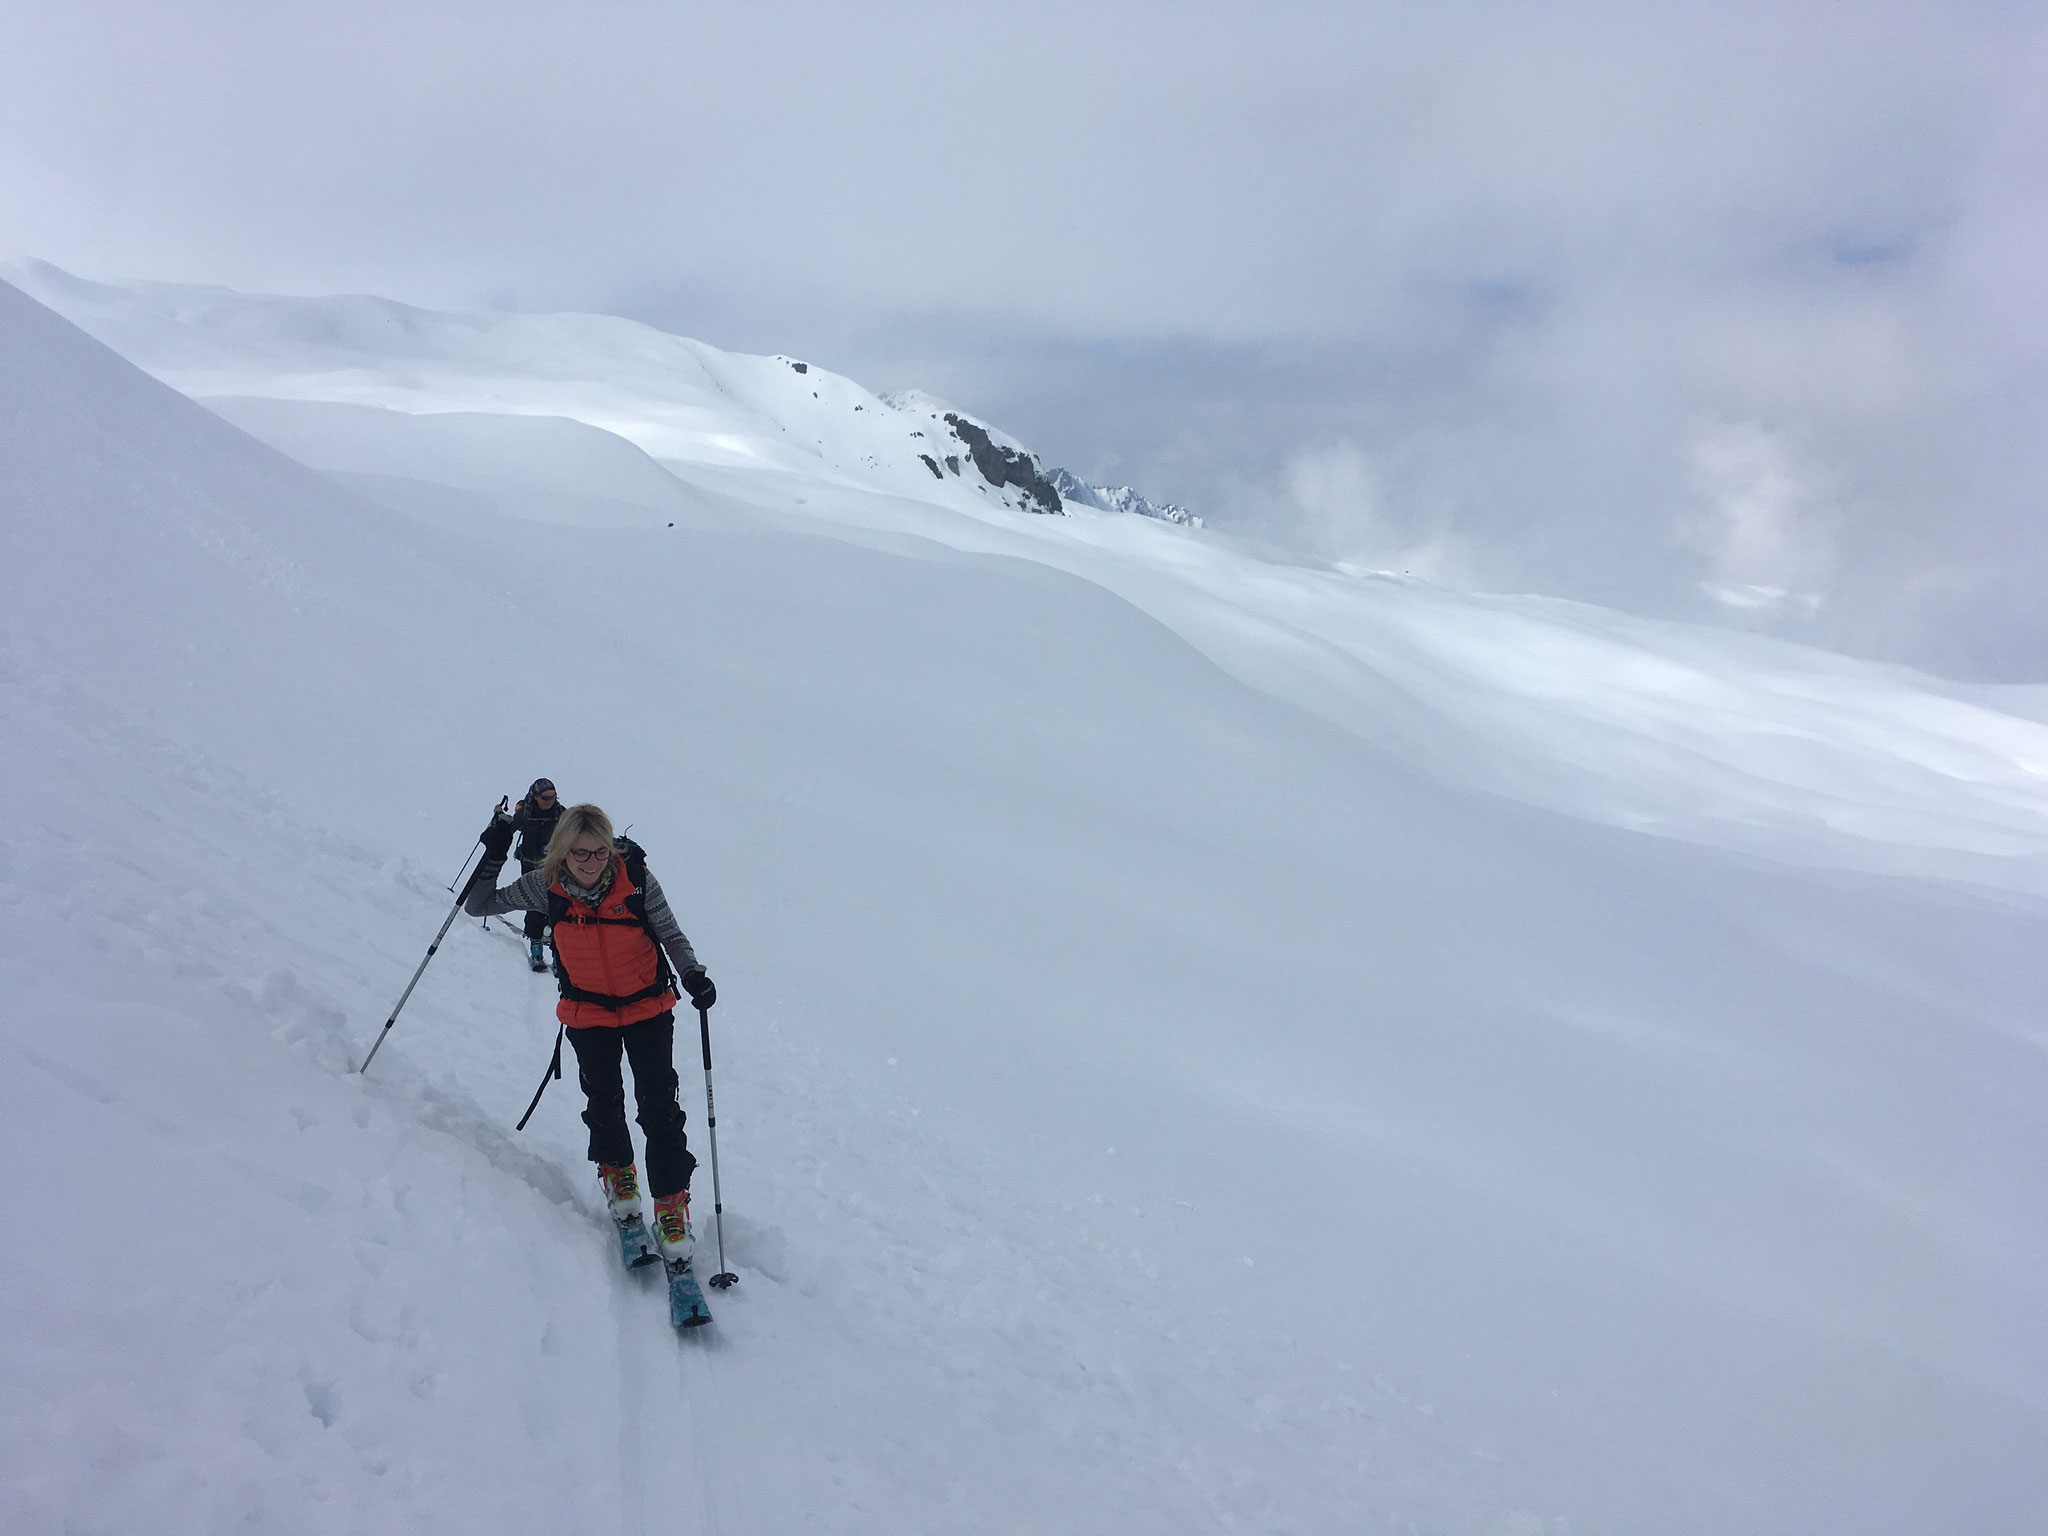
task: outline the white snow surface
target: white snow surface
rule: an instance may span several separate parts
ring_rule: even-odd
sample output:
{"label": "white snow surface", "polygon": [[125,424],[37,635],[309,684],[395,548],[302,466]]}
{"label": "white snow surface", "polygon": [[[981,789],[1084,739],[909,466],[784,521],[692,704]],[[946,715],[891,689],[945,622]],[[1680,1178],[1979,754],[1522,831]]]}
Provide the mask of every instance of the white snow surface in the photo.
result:
{"label": "white snow surface", "polygon": [[[2039,894],[2048,891],[2048,730],[2030,689],[1967,687],[1771,640],[1650,621],[1554,599],[1460,595],[1381,573],[1301,569],[1249,558],[1220,539],[1074,506],[1072,518],[1011,517],[1024,498],[966,474],[935,479],[916,454],[946,451],[948,405],[915,389],[878,397],[849,380],[782,358],[738,356],[606,315],[444,315],[369,297],[301,299],[174,284],[91,284],[43,263],[15,262],[4,272],[136,364],[296,458],[415,511],[427,500],[564,525],[719,525],[725,516],[693,510],[739,502],[773,522],[885,545],[904,534],[965,553],[1004,555],[1065,570],[1138,606],[1240,680],[1401,755],[1423,771],[1591,819],[1803,862],[1959,878]],[[997,445],[1024,452],[1013,437],[987,427]]]}
{"label": "white snow surface", "polygon": [[[2048,741],[2037,690],[1968,689],[1810,651],[1557,603],[1261,563],[1213,535],[1107,514],[1035,518],[931,478],[852,383],[594,317],[433,316],[383,303],[93,287],[14,268],[137,366],[0,284],[0,504],[7,544],[0,708],[4,1227],[0,1527],[11,1533],[278,1531],[2028,1533],[2048,1506],[2047,992]],[[353,1072],[451,905],[446,887],[497,797],[543,773],[632,826],[714,977],[726,1257],[741,1277],[705,1331],[673,1334],[654,1288],[619,1271],[584,1151],[573,1070],[514,1134],[553,1040],[551,988],[505,933],[455,925],[367,1076]],[[696,1185],[702,1252],[714,1254],[707,1168]],[[688,1036],[677,1047],[689,1106],[702,1076]]]}
{"label": "white snow surface", "polygon": [[[108,285],[85,282],[44,263],[14,262],[0,272],[176,388],[196,398],[249,396],[378,407],[415,416],[454,412],[571,419],[620,436],[656,459],[713,467],[784,471],[821,486],[873,488],[960,508],[1021,506],[1019,491],[989,485],[971,470],[935,474],[918,455],[959,457],[965,450],[944,420],[947,407],[917,391],[892,404],[846,378],[797,359],[734,354],[616,317],[592,315],[441,314],[367,296],[305,300],[175,284]],[[1021,451],[1021,444],[990,428],[997,443]]]}

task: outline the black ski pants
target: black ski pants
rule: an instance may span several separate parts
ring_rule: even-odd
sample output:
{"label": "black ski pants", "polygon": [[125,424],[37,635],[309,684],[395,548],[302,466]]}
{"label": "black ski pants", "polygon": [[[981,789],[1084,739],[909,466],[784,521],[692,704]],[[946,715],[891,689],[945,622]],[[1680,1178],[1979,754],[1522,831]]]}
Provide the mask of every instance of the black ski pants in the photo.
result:
{"label": "black ski pants", "polygon": [[679,1079],[673,1064],[674,1016],[672,1011],[630,1025],[572,1028],[566,1031],[577,1058],[580,1082],[588,1103],[582,1117],[589,1128],[588,1157],[592,1162],[617,1166],[636,1161],[627,1123],[621,1057],[631,1064],[638,1121],[645,1137],[647,1189],[656,1201],[688,1187],[697,1160],[688,1149],[684,1132],[685,1114],[679,1103]]}

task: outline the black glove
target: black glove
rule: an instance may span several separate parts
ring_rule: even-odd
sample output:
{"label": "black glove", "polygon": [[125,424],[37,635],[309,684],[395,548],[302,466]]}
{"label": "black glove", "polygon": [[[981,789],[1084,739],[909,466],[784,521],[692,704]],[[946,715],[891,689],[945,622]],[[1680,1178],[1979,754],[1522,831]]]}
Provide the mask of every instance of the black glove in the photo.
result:
{"label": "black glove", "polygon": [[493,859],[502,864],[509,852],[514,836],[512,820],[504,815],[494,815],[492,822],[481,835],[479,840],[482,845],[487,859]]}
{"label": "black glove", "polygon": [[682,986],[691,999],[693,1006],[700,1010],[707,1010],[715,1004],[717,994],[715,986],[704,970],[700,968],[683,974],[680,980]]}

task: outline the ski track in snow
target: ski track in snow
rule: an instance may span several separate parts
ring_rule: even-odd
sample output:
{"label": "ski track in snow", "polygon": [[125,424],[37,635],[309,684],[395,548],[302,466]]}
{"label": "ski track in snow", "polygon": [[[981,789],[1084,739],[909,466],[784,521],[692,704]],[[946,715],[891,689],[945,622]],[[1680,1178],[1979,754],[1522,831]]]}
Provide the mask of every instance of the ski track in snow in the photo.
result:
{"label": "ski track in snow", "polygon": [[[719,1438],[715,1431],[715,1413],[700,1408],[700,1402],[716,1402],[716,1390],[710,1376],[708,1360],[692,1357],[717,1347],[713,1341],[685,1337],[672,1339],[676,1352],[673,1380],[675,1399],[683,1408],[674,1427],[680,1445],[686,1447],[693,1471],[688,1483],[700,1492],[700,1528],[715,1536],[725,1536],[743,1529],[727,1517],[723,1483],[716,1470],[726,1463],[721,1460]],[[708,1328],[721,1326],[715,1320]]]}
{"label": "ski track in snow", "polygon": [[659,1444],[649,1422],[654,1409],[649,1388],[650,1371],[635,1316],[645,1299],[626,1294],[635,1288],[629,1275],[616,1278],[610,1296],[618,1354],[619,1398],[619,1488],[627,1516],[621,1526],[631,1536],[642,1536],[663,1526],[660,1510],[650,1521],[648,1503],[676,1485],[669,1456],[649,1456],[650,1443]]}

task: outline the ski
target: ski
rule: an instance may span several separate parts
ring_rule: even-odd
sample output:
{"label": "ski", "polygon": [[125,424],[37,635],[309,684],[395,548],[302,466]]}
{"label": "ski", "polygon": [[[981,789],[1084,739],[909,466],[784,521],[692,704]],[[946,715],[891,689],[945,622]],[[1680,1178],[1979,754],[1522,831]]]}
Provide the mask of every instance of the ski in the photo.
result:
{"label": "ski", "polygon": [[681,1329],[703,1326],[712,1320],[708,1306],[688,1261],[665,1264],[668,1279],[669,1315],[672,1326]]}
{"label": "ski", "polygon": [[630,1271],[655,1263],[659,1258],[653,1239],[642,1218],[636,1215],[630,1221],[617,1224],[623,1265]]}
{"label": "ski", "polygon": [[494,915],[482,921],[485,931],[503,934],[526,948],[528,962],[531,970],[536,973],[547,973],[551,967],[544,953],[537,951],[532,940],[527,938],[522,928],[500,915]]}

